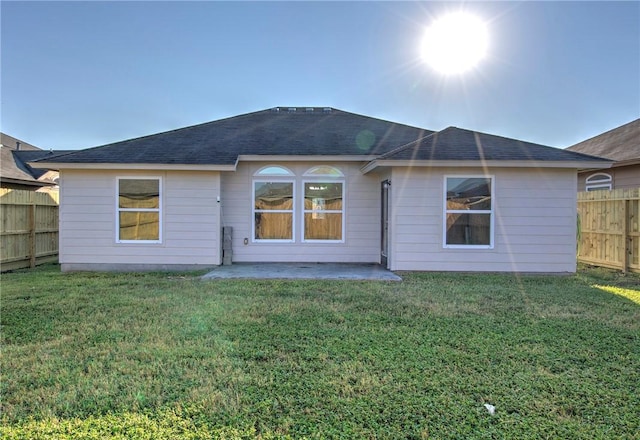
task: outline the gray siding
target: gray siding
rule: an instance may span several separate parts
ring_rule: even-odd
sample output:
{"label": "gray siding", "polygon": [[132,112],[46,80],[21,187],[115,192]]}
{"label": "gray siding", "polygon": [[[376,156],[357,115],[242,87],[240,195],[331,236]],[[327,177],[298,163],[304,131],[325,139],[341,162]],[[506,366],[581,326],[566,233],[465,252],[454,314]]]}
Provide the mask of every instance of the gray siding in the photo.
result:
{"label": "gray siding", "polygon": [[578,174],[578,191],[585,191],[585,180],[592,175],[599,173],[604,173],[612,176],[612,189],[631,189],[640,188],[640,164],[626,166],[614,167],[608,169],[584,171]]}
{"label": "gray siding", "polygon": [[[558,169],[538,170],[493,169],[485,172],[481,169],[436,169],[426,170],[394,169],[392,180],[392,219],[391,232],[394,244],[391,256],[391,270],[554,272],[574,272],[576,267],[575,245],[576,223],[576,179],[574,170]],[[494,207],[495,212],[494,249],[449,249],[443,247],[443,188],[445,175],[475,175],[492,174],[495,179]]]}
{"label": "gray siding", "polygon": [[[60,218],[60,260],[63,270],[108,270],[163,269],[205,267],[220,264],[220,218],[217,198],[220,194],[219,176],[218,172],[147,172],[85,171],[63,170],[62,174]],[[132,243],[116,243],[116,183],[118,177],[156,176],[162,178],[162,243],[156,244]]]}
{"label": "gray siding", "polygon": [[[236,172],[174,171],[153,172],[139,171],[135,176],[160,176],[163,183],[163,238],[160,244],[132,244],[116,243],[116,177],[134,176],[133,172],[63,170],[61,180],[60,237],[60,261],[64,270],[115,270],[196,268],[221,264],[220,235],[222,226],[233,226],[233,262],[335,262],[376,263],[380,261],[380,182],[387,178],[391,179],[389,265],[392,270],[556,272],[574,272],[576,267],[575,248],[576,218],[576,172],[569,169],[492,169],[485,172],[479,168],[400,168],[362,175],[359,163],[328,163],[344,172],[345,190],[344,210],[345,226],[344,243],[301,242],[302,218],[301,213],[304,173],[318,162],[300,162],[278,163],[244,162],[239,164]],[[493,249],[449,249],[443,247],[443,188],[445,175],[476,175],[491,174],[495,180],[494,204],[495,208],[494,245]],[[253,242],[252,237],[252,185],[254,173],[265,165],[283,165],[296,174],[295,242],[291,243]]]}
{"label": "gray siding", "polygon": [[[222,174],[222,210],[223,226],[233,226],[233,261],[238,262],[340,262],[363,263],[379,262],[380,228],[380,214],[379,183],[376,177],[364,175],[359,171],[361,164],[323,163],[336,167],[345,174],[345,195],[344,206],[345,224],[344,243],[305,243],[301,241],[302,227],[301,205],[303,191],[302,182],[304,173],[311,167],[323,164],[316,162],[246,162],[239,164],[236,172]],[[296,208],[294,212],[295,243],[252,242],[252,186],[254,172],[267,165],[278,165],[288,167],[296,176]]]}

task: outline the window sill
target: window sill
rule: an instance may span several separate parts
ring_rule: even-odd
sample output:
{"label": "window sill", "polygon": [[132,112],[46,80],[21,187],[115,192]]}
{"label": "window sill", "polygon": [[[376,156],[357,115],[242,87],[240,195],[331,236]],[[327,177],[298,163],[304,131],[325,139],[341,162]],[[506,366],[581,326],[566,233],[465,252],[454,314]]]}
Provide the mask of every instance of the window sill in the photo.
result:
{"label": "window sill", "polygon": [[452,249],[471,250],[489,250],[494,249],[494,245],[445,245],[444,244],[443,249]]}

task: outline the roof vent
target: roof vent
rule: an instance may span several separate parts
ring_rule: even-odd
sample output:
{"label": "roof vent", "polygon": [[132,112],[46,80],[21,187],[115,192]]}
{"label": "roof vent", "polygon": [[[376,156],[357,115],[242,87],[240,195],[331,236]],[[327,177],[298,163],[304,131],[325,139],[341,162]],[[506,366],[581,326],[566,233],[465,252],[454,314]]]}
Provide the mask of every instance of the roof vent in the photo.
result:
{"label": "roof vent", "polygon": [[274,112],[279,112],[280,110],[280,108],[278,107],[276,107],[271,110]]}
{"label": "roof vent", "polygon": [[332,110],[332,108],[328,107],[324,107],[323,110],[324,113],[330,113]]}
{"label": "roof vent", "polygon": [[308,107],[304,110],[309,113],[310,113],[314,112],[314,108],[312,107]]}
{"label": "roof vent", "polygon": [[289,107],[288,110],[289,113],[292,113],[297,111],[297,108],[295,107]]}

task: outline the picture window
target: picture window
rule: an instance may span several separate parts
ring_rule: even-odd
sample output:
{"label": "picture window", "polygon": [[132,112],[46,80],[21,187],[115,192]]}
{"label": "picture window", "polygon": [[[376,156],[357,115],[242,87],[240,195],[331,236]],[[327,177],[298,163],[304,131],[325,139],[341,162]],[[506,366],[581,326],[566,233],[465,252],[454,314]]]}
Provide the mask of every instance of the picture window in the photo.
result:
{"label": "picture window", "polygon": [[493,248],[493,217],[494,213],[493,198],[493,177],[457,176],[447,176],[445,180],[444,215],[444,247],[485,248]]}

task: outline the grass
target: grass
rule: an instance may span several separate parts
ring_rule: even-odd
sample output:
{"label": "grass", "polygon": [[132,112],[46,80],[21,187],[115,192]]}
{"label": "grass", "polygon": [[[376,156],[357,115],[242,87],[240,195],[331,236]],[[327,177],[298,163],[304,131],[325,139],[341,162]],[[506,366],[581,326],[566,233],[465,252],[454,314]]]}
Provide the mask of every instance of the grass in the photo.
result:
{"label": "grass", "polygon": [[[200,281],[195,274],[62,274],[56,265],[2,275],[1,435],[7,439],[117,439],[382,438],[489,439],[507,438],[638,439],[640,398],[640,276],[583,268],[576,276],[560,277],[477,274],[406,273],[402,283],[337,281],[234,280]],[[495,405],[495,415],[485,410],[484,403]]]}

